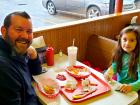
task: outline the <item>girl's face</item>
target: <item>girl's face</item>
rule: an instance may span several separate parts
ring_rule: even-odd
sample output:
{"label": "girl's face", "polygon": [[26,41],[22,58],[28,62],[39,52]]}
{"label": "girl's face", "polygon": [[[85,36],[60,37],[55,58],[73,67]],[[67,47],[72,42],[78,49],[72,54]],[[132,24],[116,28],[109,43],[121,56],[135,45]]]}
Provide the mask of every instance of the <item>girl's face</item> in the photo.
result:
{"label": "girl's face", "polygon": [[135,48],[137,43],[136,36],[134,32],[127,32],[129,33],[124,33],[121,38],[121,46],[124,51],[128,53],[131,53]]}

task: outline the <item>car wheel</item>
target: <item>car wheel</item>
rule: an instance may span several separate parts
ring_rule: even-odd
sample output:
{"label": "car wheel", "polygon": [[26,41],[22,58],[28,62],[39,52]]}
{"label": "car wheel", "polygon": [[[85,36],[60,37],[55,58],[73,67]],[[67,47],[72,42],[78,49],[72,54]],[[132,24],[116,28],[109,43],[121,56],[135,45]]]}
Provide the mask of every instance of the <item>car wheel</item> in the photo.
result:
{"label": "car wheel", "polygon": [[87,9],[86,17],[89,18],[97,17],[101,15],[101,11],[100,10],[97,6],[92,6]]}
{"label": "car wheel", "polygon": [[47,4],[47,9],[49,14],[53,15],[56,14],[56,8],[53,2],[51,1],[50,0]]}

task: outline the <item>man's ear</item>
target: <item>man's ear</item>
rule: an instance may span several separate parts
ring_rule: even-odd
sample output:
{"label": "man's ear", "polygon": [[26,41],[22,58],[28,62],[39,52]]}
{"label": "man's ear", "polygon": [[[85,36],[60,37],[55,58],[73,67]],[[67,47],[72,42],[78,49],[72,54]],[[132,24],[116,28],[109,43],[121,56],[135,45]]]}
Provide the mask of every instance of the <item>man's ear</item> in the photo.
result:
{"label": "man's ear", "polygon": [[7,31],[5,27],[3,25],[1,28],[2,38],[5,39],[6,37],[6,33]]}

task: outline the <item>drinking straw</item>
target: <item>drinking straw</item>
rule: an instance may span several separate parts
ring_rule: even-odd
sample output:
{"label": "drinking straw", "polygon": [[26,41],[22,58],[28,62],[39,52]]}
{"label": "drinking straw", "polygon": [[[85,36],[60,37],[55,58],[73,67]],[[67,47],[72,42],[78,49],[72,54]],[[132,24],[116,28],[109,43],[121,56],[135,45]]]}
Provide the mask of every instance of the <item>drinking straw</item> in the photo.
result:
{"label": "drinking straw", "polygon": [[75,41],[75,37],[73,40],[72,46],[74,46]]}

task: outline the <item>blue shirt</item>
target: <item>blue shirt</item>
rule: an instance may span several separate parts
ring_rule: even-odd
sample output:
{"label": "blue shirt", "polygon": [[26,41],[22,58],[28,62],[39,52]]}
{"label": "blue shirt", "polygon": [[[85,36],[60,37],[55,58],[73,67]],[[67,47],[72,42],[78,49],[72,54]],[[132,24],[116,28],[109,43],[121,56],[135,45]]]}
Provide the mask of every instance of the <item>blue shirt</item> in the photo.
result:
{"label": "blue shirt", "polygon": [[28,58],[26,55],[26,54],[23,56],[19,56],[15,54],[12,53],[12,50],[9,44],[7,44],[1,37],[0,39],[0,105],[38,105],[37,98],[36,94],[35,93],[34,89],[31,84],[31,75],[34,74],[34,75],[37,74],[41,73],[41,64],[38,58],[33,60],[28,59]]}

